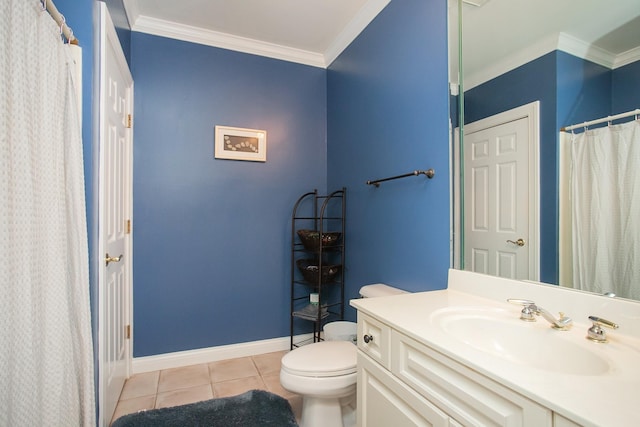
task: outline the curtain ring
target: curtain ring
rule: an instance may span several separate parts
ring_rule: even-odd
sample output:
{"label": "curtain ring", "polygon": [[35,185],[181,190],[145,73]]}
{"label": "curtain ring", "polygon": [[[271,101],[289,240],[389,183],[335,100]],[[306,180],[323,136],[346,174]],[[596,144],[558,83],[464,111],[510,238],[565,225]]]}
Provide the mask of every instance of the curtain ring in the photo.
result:
{"label": "curtain ring", "polygon": [[42,7],[42,11],[46,11],[47,7],[46,6],[47,0],[40,0]]}

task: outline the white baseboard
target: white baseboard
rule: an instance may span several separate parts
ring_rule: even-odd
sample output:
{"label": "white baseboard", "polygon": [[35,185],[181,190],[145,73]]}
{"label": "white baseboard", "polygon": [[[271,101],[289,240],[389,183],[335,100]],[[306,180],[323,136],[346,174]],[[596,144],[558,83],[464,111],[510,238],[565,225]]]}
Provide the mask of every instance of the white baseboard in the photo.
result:
{"label": "white baseboard", "polygon": [[[197,364],[206,363],[234,358],[251,356],[266,353],[288,350],[290,349],[290,337],[277,338],[243,343],[176,352],[157,355],[134,358],[132,364],[132,374],[135,374],[192,365]],[[305,339],[305,336],[295,337],[301,340]]]}

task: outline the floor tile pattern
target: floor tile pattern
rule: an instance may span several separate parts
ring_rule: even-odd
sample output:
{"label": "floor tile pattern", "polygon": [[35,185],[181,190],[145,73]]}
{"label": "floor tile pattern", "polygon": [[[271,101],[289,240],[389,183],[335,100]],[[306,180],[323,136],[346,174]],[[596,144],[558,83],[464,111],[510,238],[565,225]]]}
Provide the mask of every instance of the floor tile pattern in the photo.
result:
{"label": "floor tile pattern", "polygon": [[144,410],[182,405],[215,398],[233,396],[252,389],[266,390],[288,399],[299,420],[302,402],[301,396],[288,392],[282,388],[279,380],[280,360],[287,351],[283,351],[182,367],[133,375],[126,381],[113,417],[114,420],[124,415]]}

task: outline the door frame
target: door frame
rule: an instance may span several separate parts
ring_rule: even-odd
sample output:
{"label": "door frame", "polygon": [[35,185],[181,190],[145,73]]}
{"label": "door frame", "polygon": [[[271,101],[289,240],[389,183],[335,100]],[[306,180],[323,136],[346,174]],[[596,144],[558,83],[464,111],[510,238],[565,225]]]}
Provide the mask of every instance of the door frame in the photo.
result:
{"label": "door frame", "polygon": [[[540,183],[539,170],[540,124],[540,100],[529,103],[462,126],[464,134],[474,133],[524,118],[528,118],[528,128],[529,148],[528,152],[529,180],[529,243],[529,280],[540,281]],[[461,189],[462,175],[460,171],[461,160],[460,155],[460,128],[458,127],[454,130],[453,163],[454,183],[453,187],[454,199],[453,231],[454,239],[453,264],[455,268],[459,269],[461,265],[461,244],[463,227],[461,223]]]}
{"label": "door frame", "polygon": [[[104,146],[105,134],[104,113],[106,98],[103,81],[105,70],[106,54],[111,51],[115,51],[115,56],[109,58],[110,61],[115,61],[120,68],[126,71],[128,79],[131,83],[127,89],[130,95],[128,109],[132,118],[133,114],[133,80],[113,23],[105,3],[99,1],[99,49],[97,53],[99,60],[98,73],[99,97],[98,128],[98,148],[99,152],[98,171],[98,235],[97,278],[98,342],[97,352],[98,356],[98,427],[108,426],[114,413],[105,414],[105,397],[106,387],[103,366],[104,366],[103,353],[108,326],[105,321],[105,299],[103,294],[105,289],[105,267],[103,250],[105,242],[104,199],[105,195]],[[123,261],[127,264],[125,271],[125,282],[126,286],[124,307],[126,322],[129,329],[125,352],[126,378],[130,377],[132,370],[133,329],[132,302],[133,276],[133,233],[129,225],[129,231],[126,235]],[[124,185],[126,194],[124,203],[126,212],[122,216],[132,222],[133,218],[133,130],[130,120],[128,132],[128,151],[125,156],[127,162]]]}

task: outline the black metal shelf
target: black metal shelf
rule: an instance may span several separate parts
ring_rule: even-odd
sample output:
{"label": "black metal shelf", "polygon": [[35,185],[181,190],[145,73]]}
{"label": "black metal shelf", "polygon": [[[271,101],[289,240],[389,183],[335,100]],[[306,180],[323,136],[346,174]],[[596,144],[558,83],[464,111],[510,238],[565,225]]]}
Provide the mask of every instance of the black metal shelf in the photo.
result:
{"label": "black metal shelf", "polygon": [[[303,194],[294,205],[291,223],[291,291],[290,314],[290,348],[293,349],[309,343],[322,341],[321,333],[323,325],[331,321],[344,319],[345,235],[346,187],[326,195],[319,195],[317,190]],[[304,279],[297,266],[297,260],[312,259],[317,261],[317,280],[310,281]],[[318,247],[313,250],[305,247],[297,234],[297,230],[312,230],[319,233]],[[331,280],[323,280],[323,268],[331,265],[340,266],[339,271]],[[341,240],[329,246],[323,244],[324,233],[334,233],[341,232]],[[314,311],[309,307],[311,293],[317,293],[321,309]],[[296,342],[296,336],[302,338]]]}

